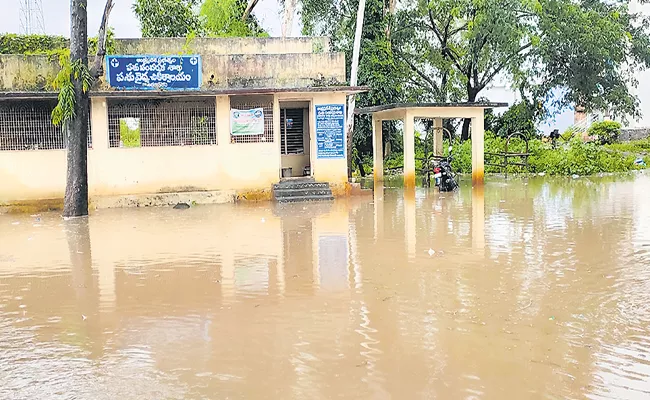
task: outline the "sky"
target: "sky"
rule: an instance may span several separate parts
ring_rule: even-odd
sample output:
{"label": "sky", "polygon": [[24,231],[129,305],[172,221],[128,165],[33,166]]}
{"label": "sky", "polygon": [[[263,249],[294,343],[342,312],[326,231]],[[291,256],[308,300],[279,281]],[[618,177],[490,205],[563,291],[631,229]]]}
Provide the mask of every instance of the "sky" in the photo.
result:
{"label": "sky", "polygon": [[[69,37],[70,22],[69,11],[70,0],[40,0],[43,8],[45,33]],[[109,25],[113,27],[117,38],[136,38],[141,37],[139,24],[131,8],[134,0],[114,0],[115,5],[111,15]],[[278,0],[261,0],[253,11],[263,26],[271,36],[281,36],[281,18],[279,12],[280,8]],[[20,18],[20,6],[21,0],[0,0],[0,11],[0,32],[21,33]],[[102,16],[105,0],[88,0],[88,27],[90,36],[96,35]],[[497,84],[497,86],[486,90],[482,95],[496,102],[506,102],[512,105],[517,99],[517,95],[506,86]],[[543,124],[539,127],[543,132],[547,133],[556,128],[563,131],[573,123],[573,115],[571,110],[567,110],[554,119]],[[295,16],[293,27],[293,36],[299,35],[300,31],[299,17]]]}
{"label": "sky", "polygon": [[[69,10],[70,0],[40,0],[43,8],[45,33],[50,34],[69,36]],[[132,11],[133,0],[114,0],[114,6],[109,23],[115,30],[116,37],[123,38],[134,38],[141,37],[139,24]],[[279,36],[281,32],[281,20],[278,12],[279,8],[277,0],[260,0],[254,11],[264,28],[273,36]],[[0,0],[0,25],[0,32],[20,33],[20,6],[21,0]],[[88,0],[88,23],[89,35],[96,35],[102,16],[105,0]],[[296,17],[293,30],[294,35],[301,31]]]}

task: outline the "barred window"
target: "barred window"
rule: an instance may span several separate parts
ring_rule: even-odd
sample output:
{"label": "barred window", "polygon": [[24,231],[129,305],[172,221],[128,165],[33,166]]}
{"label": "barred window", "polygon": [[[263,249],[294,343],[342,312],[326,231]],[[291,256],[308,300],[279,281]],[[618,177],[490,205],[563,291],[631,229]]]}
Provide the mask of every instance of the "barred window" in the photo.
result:
{"label": "barred window", "polygon": [[145,147],[199,145],[213,145],[217,143],[216,130],[215,97],[199,97],[197,98],[167,99],[112,99],[108,99],[109,143],[110,147]]}
{"label": "barred window", "polygon": [[281,147],[282,155],[297,154],[305,154],[304,143],[304,109],[300,108],[293,108],[289,109],[281,109]]}
{"label": "barred window", "polygon": [[[51,115],[58,102],[56,99],[44,99],[42,100],[13,100],[0,102],[0,151],[13,150],[41,150],[66,149],[66,140],[62,126],[57,126],[52,123]],[[89,113],[88,130],[88,148],[92,147],[92,139],[90,125],[90,115]]]}
{"label": "barred window", "polygon": [[231,143],[247,143],[270,142],[274,142],[273,129],[273,96],[230,96],[230,102],[231,116],[234,110],[246,111],[261,108],[263,112],[263,133],[255,134],[241,134],[233,132],[233,125],[232,117],[231,119]]}

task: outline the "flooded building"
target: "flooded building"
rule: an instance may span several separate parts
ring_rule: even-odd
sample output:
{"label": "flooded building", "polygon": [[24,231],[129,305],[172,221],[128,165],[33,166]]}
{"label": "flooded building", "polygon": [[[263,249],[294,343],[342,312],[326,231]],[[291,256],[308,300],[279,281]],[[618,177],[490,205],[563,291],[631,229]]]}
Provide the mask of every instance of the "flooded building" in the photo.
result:
{"label": "flooded building", "polygon": [[[345,60],[343,54],[330,51],[329,38],[262,39],[254,38],[218,39],[155,39],[116,39],[114,54],[105,59],[106,75],[90,93],[88,172],[91,201],[100,206],[155,203],[162,193],[177,194],[175,198],[201,202],[224,202],[239,198],[270,199],[272,186],[284,177],[309,177],[329,184],[334,195],[343,194],[347,188],[347,159],[344,128],[346,96],[364,89],[345,86]],[[47,56],[1,55],[0,63],[0,205],[63,198],[66,172],[65,138],[62,128],[51,123],[51,113],[57,103],[57,94],[51,86],[60,67],[57,60]]]}

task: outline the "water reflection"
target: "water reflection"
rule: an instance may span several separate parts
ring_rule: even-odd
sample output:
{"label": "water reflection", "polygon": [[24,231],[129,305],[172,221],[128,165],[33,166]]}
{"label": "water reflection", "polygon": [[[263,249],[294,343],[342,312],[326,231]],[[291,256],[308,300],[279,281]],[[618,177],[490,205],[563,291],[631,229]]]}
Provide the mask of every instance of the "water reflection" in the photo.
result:
{"label": "water reflection", "polygon": [[649,287],[650,243],[650,205],[646,200],[650,179],[642,175],[630,178],[558,179],[527,178],[489,181],[481,193],[464,184],[459,192],[442,194],[422,189],[375,188],[373,197],[323,204],[208,206],[181,211],[168,209],[102,210],[87,219],[63,221],[56,215],[0,216],[0,398],[489,398],[644,398],[650,390]]}

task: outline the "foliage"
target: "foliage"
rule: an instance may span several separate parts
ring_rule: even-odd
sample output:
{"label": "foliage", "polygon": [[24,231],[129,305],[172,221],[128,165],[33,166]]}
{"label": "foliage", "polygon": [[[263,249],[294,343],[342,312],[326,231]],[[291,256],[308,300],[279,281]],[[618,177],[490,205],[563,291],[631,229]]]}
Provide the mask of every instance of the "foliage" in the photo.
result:
{"label": "foliage", "polygon": [[139,123],[139,119],[131,118],[135,126],[131,127],[126,119],[120,119],[119,123],[120,135],[120,141],[121,147],[128,148],[141,147],[141,133]]}
{"label": "foliage", "polygon": [[[602,146],[596,143],[584,143],[580,138],[575,138],[565,145],[555,148],[539,139],[529,140],[529,167],[509,165],[507,173],[537,173],[541,172],[551,175],[588,175],[600,173],[619,172],[625,172],[642,168],[634,164],[635,159],[645,156],[646,164],[650,166],[650,139]],[[472,147],[471,140],[461,141],[455,140],[453,144],[452,156],[452,168],[459,173],[471,173],[472,165],[471,161]],[[506,138],[494,134],[489,131],[485,131],[484,152],[489,153],[498,153],[503,152],[505,148]],[[403,152],[395,152],[384,160],[384,168],[389,169],[401,169],[403,165]],[[423,149],[421,139],[416,135],[415,151],[416,161],[416,170],[420,171],[422,167]],[[510,152],[524,153],[526,149],[524,140],[517,138],[512,138],[508,144]],[[502,168],[497,166],[486,165],[485,169],[486,173],[499,173],[504,172]],[[486,156],[486,161],[502,163],[503,157]],[[372,162],[371,157],[365,160],[367,172],[372,168]],[[443,147],[447,151],[448,141]],[[511,161],[520,161],[512,157]]]}
{"label": "foliage", "polygon": [[641,14],[630,12],[630,0],[593,0],[576,2],[569,0],[547,0],[540,3],[541,8],[537,15],[537,26],[541,36],[528,71],[527,78],[535,77],[541,92],[547,94],[554,89],[562,89],[563,95],[554,101],[558,106],[581,105],[588,112],[594,110],[609,110],[612,115],[623,117],[627,114],[634,116],[639,115],[637,98],[630,93],[630,87],[636,86],[635,71],[646,68],[650,63],[650,39],[648,35],[648,19]]}
{"label": "foliage", "polygon": [[565,142],[568,142],[575,137],[579,137],[580,136],[580,132],[574,127],[569,127],[560,135],[560,139]]}
{"label": "foliage", "polygon": [[53,90],[59,90],[57,106],[52,110],[52,122],[56,125],[64,124],[75,116],[75,99],[74,86],[71,79],[79,79],[82,85],[82,89],[85,93],[89,90],[92,83],[92,78],[88,67],[83,64],[81,60],[77,60],[74,62],[70,62],[70,52],[68,50],[60,53],[59,58],[59,64],[61,68],[52,83]]}
{"label": "foliage", "polygon": [[626,155],[619,152],[610,150],[594,143],[586,143],[578,138],[572,140],[569,145],[554,149],[544,145],[537,145],[535,151],[529,161],[532,172],[545,172],[550,175],[588,175],[605,172],[620,172],[629,171],[637,168],[634,164],[635,157],[631,155]]}
{"label": "foliage", "polygon": [[[115,42],[114,29],[111,27],[109,27],[106,32],[106,54],[115,54]],[[95,37],[88,37],[88,53],[92,55],[97,54],[97,47],[98,39],[95,35]]]}
{"label": "foliage", "polygon": [[245,22],[241,17],[245,12],[247,5],[246,0],[205,0],[201,8],[200,14],[203,18],[204,29],[210,37],[246,37],[251,36],[264,37],[268,37],[267,33],[263,31],[257,20],[251,13]]}
{"label": "foliage", "polygon": [[200,32],[202,28],[201,20],[196,10],[200,0],[135,0],[133,6],[133,10],[141,25],[142,37],[184,37],[193,32]]}
{"label": "foliage", "polygon": [[143,37],[185,37],[192,35],[203,37],[235,37],[256,36],[260,37],[269,36],[263,31],[256,18],[251,14],[244,22],[242,18],[247,6],[246,0],[135,0],[133,9],[140,23]]}
{"label": "foliage", "polygon": [[[69,50],[69,39],[62,36],[38,35],[4,34],[0,36],[0,54],[14,54],[37,55],[54,55],[58,56],[61,52]],[[115,51],[114,29],[108,27],[107,32],[106,50],[107,54],[113,54]],[[97,37],[88,37],[88,44],[89,54],[96,54],[97,50]]]}
{"label": "foliage", "polygon": [[[480,92],[500,74],[514,76],[522,69],[535,41],[534,25],[528,16],[534,13],[534,3],[523,0],[502,0],[486,1],[464,0],[418,0],[397,13],[394,45],[399,56],[412,70],[413,85],[427,89],[426,98],[437,101],[476,101]],[[463,132],[467,136],[467,126]]]}
{"label": "foliage", "polygon": [[645,138],[647,139],[626,142],[616,143],[606,145],[605,147],[614,150],[622,152],[644,155],[642,154],[650,154],[650,138]]}
{"label": "foliage", "polygon": [[541,102],[536,105],[531,104],[526,101],[521,101],[511,106],[508,110],[498,117],[492,123],[492,128],[497,135],[506,137],[515,133],[524,135],[529,138],[537,137],[538,133],[536,126],[536,122],[540,121],[540,111],[542,107]]}
{"label": "foliage", "polygon": [[601,144],[609,144],[613,143],[617,141],[620,134],[621,124],[615,121],[608,120],[594,123],[589,127],[588,131],[588,135],[597,137]]}
{"label": "foliage", "polygon": [[[514,166],[509,167],[508,173],[527,172],[543,172],[549,175],[587,175],[610,172],[625,172],[640,168],[634,165],[635,155],[624,153],[615,149],[593,143],[585,143],[579,139],[573,139],[568,145],[554,148],[538,139],[529,140],[529,168]],[[457,171],[463,173],[471,173],[471,139],[454,146],[452,167]],[[504,139],[496,136],[486,135],[485,142],[485,152],[503,151]],[[525,150],[523,141],[511,140],[509,150],[517,152]],[[486,166],[486,172],[502,172],[498,167]]]}
{"label": "foliage", "polygon": [[[400,102],[417,101],[417,94],[413,91],[407,91],[404,84],[408,79],[409,72],[402,63],[398,62],[393,51],[392,40],[389,30],[391,18],[387,4],[388,0],[367,0],[365,10],[360,52],[358,75],[358,85],[370,86],[370,91],[357,96],[356,107],[365,107]],[[358,0],[302,0],[302,10],[303,34],[311,36],[331,36],[333,50],[345,53],[346,58],[347,74],[349,78],[358,3]],[[357,115],[355,119],[353,143],[363,161],[372,155],[371,119],[367,116]],[[401,151],[402,139],[393,122],[383,122],[383,134],[384,148],[389,155],[392,150]]]}
{"label": "foliage", "polygon": [[11,34],[9,33],[0,35],[0,54],[42,54],[59,50],[67,49],[69,45],[68,39],[62,36],[38,35],[29,35]]}

